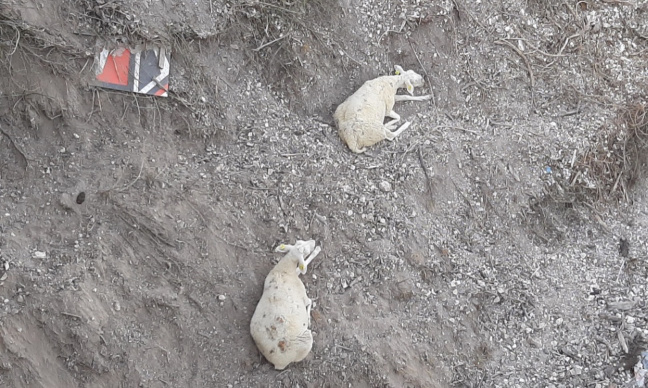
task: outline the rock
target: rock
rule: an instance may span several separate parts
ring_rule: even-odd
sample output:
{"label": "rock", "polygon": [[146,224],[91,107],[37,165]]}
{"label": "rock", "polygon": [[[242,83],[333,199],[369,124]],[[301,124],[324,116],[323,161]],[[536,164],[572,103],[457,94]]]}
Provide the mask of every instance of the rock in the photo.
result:
{"label": "rock", "polygon": [[47,256],[46,252],[39,251],[35,251],[32,257],[38,259],[43,259],[47,258]]}
{"label": "rock", "polygon": [[389,182],[385,181],[381,181],[379,184],[379,187],[381,191],[386,192],[390,192],[393,190],[392,186]]}

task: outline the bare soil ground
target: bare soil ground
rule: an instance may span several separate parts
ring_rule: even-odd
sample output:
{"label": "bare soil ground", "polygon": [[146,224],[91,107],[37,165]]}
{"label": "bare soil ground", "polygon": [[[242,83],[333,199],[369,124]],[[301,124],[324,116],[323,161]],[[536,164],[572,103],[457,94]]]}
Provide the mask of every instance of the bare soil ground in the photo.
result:
{"label": "bare soil ground", "polygon": [[[648,337],[648,184],[645,179],[647,146],[648,4],[645,0],[538,1],[362,0],[285,1],[163,0],[0,0],[0,387],[632,387],[634,364]],[[263,280],[278,258],[274,246],[312,237],[324,248],[304,279],[313,307],[314,348],[306,360],[278,373],[260,356],[249,334],[249,321],[262,291]],[[389,73],[395,63],[425,75],[428,84],[416,94],[434,94],[430,102],[399,103],[395,110],[414,124],[394,142],[379,143],[365,156],[350,153],[331,125],[334,108],[367,79]],[[171,97],[164,99],[104,90],[89,85],[98,48],[140,43],[162,44],[172,48]]]}

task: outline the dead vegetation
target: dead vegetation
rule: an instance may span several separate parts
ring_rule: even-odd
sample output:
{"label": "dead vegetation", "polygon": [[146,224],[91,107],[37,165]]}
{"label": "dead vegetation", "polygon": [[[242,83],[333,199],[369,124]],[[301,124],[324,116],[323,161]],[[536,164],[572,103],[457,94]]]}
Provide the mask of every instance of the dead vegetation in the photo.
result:
{"label": "dead vegetation", "polygon": [[638,103],[624,109],[614,123],[601,127],[595,138],[593,146],[582,155],[578,156],[575,151],[570,164],[571,174],[566,182],[558,182],[552,187],[551,195],[554,200],[564,203],[583,202],[591,204],[601,202],[605,202],[612,199],[630,201],[632,196],[630,190],[634,187],[638,180],[644,177],[645,164],[648,157],[648,118],[645,104]]}
{"label": "dead vegetation", "polygon": [[55,75],[72,75],[79,71],[69,63],[79,60],[85,60],[86,56],[80,48],[45,30],[31,25],[20,19],[8,9],[0,5],[0,78],[7,78],[6,82],[12,82],[15,71],[26,71],[28,63],[34,60],[48,66]]}
{"label": "dead vegetation", "polygon": [[249,48],[249,61],[253,62],[264,75],[267,82],[275,86],[279,93],[287,92],[294,95],[302,95],[322,68],[334,58],[341,58],[344,66],[349,65],[347,56],[338,53],[345,50],[343,43],[336,40],[330,32],[338,19],[338,14],[342,12],[338,2],[333,0],[299,1],[266,0],[268,1],[243,1],[233,7],[233,16],[230,26],[233,38],[238,42],[253,42]]}
{"label": "dead vegetation", "polygon": [[143,31],[139,20],[132,14],[125,10],[122,1],[85,0],[80,2],[78,6],[83,10],[79,21],[83,22],[89,19],[95,23],[87,23],[85,26],[91,30],[85,33],[91,33],[98,37],[106,37],[110,36],[127,37],[132,41],[123,43],[135,44],[140,42],[131,40],[145,40],[152,43],[153,37]]}

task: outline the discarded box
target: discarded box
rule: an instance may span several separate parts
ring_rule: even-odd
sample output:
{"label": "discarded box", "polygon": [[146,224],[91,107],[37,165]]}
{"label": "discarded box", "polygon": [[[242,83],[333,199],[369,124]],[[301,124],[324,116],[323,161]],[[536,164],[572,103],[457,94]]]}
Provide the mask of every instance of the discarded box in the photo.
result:
{"label": "discarded box", "polygon": [[162,47],[144,47],[138,46],[134,48],[102,49],[95,61],[95,79],[93,84],[110,89],[167,97],[169,86],[170,51]]}

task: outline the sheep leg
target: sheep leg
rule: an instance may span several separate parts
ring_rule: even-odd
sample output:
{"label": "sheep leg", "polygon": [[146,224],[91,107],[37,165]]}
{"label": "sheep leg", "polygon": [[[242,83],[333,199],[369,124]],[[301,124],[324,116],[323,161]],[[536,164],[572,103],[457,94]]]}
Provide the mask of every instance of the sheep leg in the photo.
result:
{"label": "sheep leg", "polygon": [[308,265],[320,252],[321,251],[321,247],[316,247],[311,253],[304,261],[303,266],[303,271],[298,268],[297,269],[297,273],[300,274],[306,274]]}
{"label": "sheep leg", "polygon": [[366,147],[360,148],[354,147],[349,146],[349,148],[353,153],[360,154],[364,153],[369,149]]}
{"label": "sheep leg", "polygon": [[384,124],[384,128],[385,128],[388,130],[394,130],[397,126],[397,121],[399,120],[393,120],[389,122]]}
{"label": "sheep leg", "polygon": [[356,140],[350,140],[346,142],[348,146],[351,151],[358,154],[364,153],[368,149],[365,147],[359,148]]}
{"label": "sheep leg", "polygon": [[308,258],[304,260],[304,270],[303,274],[305,274],[307,270],[308,264],[320,253],[321,249],[321,247],[317,246],[313,251],[308,257]]}
{"label": "sheep leg", "polygon": [[429,100],[431,97],[431,95],[416,96],[404,95],[395,95],[395,101],[420,101]]}
{"label": "sheep leg", "polygon": [[310,327],[311,321],[311,316],[312,300],[309,298],[307,298],[306,301],[306,305],[308,320],[308,327]]}
{"label": "sheep leg", "polygon": [[396,127],[396,123],[401,119],[400,115],[398,115],[395,111],[391,110],[386,116],[394,119],[394,120],[387,122],[389,123],[384,124],[386,128],[390,129],[390,130]]}
{"label": "sheep leg", "polygon": [[393,132],[392,133],[389,129],[385,128],[385,138],[390,141],[392,141],[401,133],[411,125],[411,122],[405,122],[399,129]]}

